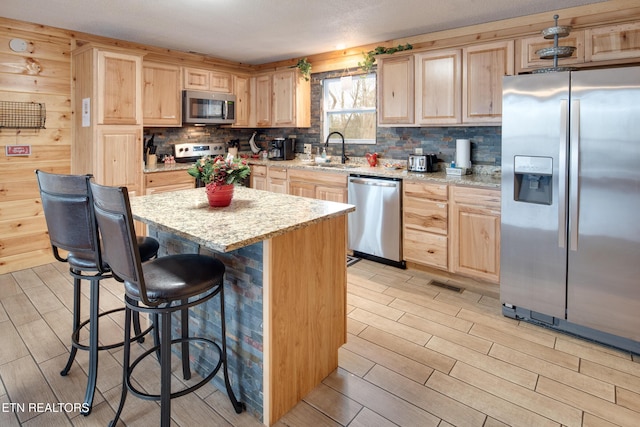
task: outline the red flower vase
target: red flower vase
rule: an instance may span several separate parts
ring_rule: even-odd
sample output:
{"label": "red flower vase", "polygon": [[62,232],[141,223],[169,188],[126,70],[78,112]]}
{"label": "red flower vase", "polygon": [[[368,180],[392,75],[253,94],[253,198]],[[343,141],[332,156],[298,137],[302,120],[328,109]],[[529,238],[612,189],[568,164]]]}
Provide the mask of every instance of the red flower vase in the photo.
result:
{"label": "red flower vase", "polygon": [[210,207],[224,207],[229,206],[232,200],[234,191],[234,184],[222,185],[216,185],[208,184],[206,187],[206,192]]}

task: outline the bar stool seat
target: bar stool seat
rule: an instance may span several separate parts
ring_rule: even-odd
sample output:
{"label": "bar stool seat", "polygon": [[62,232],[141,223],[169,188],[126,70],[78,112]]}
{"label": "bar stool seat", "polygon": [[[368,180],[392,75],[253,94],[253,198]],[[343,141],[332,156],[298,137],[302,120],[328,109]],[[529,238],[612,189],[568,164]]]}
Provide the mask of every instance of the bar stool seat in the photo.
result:
{"label": "bar stool seat", "polygon": [[[96,218],[103,239],[104,255],[112,270],[115,277],[123,281],[125,288],[125,328],[122,395],[116,414],[110,425],[115,426],[122,412],[128,391],[140,398],[161,401],[161,427],[171,426],[171,399],[191,393],[207,383],[222,369],[226,390],[235,411],[239,413],[245,410],[245,405],[237,400],[230,383],[226,352],[226,323],[224,307],[224,264],[216,258],[198,254],[172,255],[158,258],[142,265],[139,258],[127,189],[123,187],[110,187],[90,183]],[[171,391],[171,344],[182,344],[183,353],[191,341],[212,347],[218,356],[218,360],[208,374],[196,384],[176,392]],[[184,315],[186,309],[206,302],[217,295],[220,299],[220,344],[208,338],[185,336],[172,340],[172,312],[181,311],[183,315],[181,321],[183,329],[187,320]],[[130,361],[130,324],[132,312],[143,312],[160,316],[160,343],[143,353],[134,360]],[[160,394],[155,394],[144,392],[135,387],[132,377],[135,367],[146,357],[158,349],[160,353]]]}
{"label": "bar stool seat", "polygon": [[[73,312],[73,331],[71,335],[71,351],[67,362],[60,374],[65,377],[71,369],[78,350],[89,351],[89,372],[82,413],[87,416],[91,411],[96,387],[98,367],[98,352],[123,346],[124,341],[99,346],[99,318],[123,310],[125,306],[99,313],[99,284],[101,280],[112,277],[109,266],[102,258],[98,232],[89,191],[90,175],[69,175],[53,174],[36,170],[44,214],[54,255],[57,260],[68,263],[73,282],[74,307]],[[141,237],[137,239],[141,261],[145,262],[156,257],[159,247],[158,241],[149,237]],[[88,280],[90,284],[90,314],[88,320],[80,321],[81,303],[81,280]],[[135,336],[131,339],[142,342],[145,335],[152,330],[152,326],[141,332],[138,314],[133,319]],[[89,326],[89,345],[80,343],[80,331]],[[61,255],[59,249],[67,251],[66,258]]]}

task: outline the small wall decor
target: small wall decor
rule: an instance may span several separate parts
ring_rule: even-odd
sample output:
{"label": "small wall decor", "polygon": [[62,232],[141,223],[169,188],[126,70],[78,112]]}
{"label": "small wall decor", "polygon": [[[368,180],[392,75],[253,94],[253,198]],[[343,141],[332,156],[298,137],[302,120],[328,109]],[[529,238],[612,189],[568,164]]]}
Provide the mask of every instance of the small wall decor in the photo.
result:
{"label": "small wall decor", "polygon": [[44,103],[28,102],[0,101],[0,128],[25,129],[45,129],[46,109]]}

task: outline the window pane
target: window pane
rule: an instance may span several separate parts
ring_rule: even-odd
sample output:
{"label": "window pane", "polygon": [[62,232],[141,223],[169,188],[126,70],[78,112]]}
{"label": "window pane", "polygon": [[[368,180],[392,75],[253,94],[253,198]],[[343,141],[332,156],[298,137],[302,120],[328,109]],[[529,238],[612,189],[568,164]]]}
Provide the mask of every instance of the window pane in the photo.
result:
{"label": "window pane", "polygon": [[364,140],[375,140],[376,136],[376,116],[375,112],[361,113],[330,113],[327,115],[328,133],[336,131],[340,132],[344,135],[345,139]]}
{"label": "window pane", "polygon": [[342,78],[326,80],[325,103],[327,110],[334,110],[360,108],[375,108],[376,104],[376,98],[375,75],[370,75],[366,76],[360,76],[348,77],[344,84]]}
{"label": "window pane", "polygon": [[328,79],[324,80],[324,131],[325,135],[335,131],[341,132],[350,143],[375,143],[376,131],[376,77],[374,73],[368,75]]}

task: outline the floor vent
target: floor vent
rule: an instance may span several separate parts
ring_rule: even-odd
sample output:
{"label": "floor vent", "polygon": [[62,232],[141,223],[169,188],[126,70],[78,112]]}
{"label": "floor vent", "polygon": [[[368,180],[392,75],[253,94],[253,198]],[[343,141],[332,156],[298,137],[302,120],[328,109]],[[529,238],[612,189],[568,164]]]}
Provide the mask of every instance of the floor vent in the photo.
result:
{"label": "floor vent", "polygon": [[462,293],[464,290],[464,288],[459,287],[440,282],[436,281],[432,281],[428,284],[432,285],[449,290],[451,290],[455,292]]}
{"label": "floor vent", "polygon": [[347,267],[348,267],[360,261],[360,258],[355,257],[347,255],[346,259],[347,263],[346,262]]}

